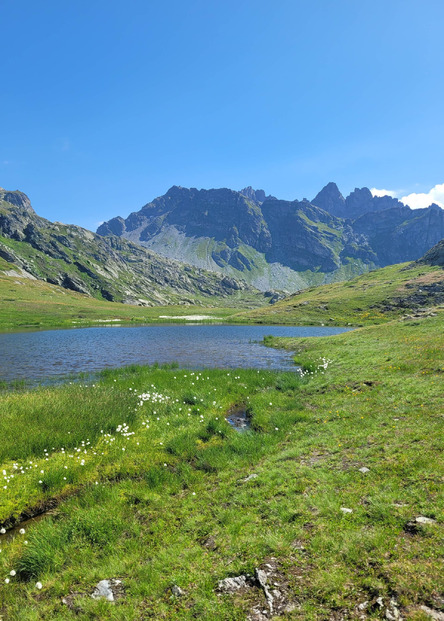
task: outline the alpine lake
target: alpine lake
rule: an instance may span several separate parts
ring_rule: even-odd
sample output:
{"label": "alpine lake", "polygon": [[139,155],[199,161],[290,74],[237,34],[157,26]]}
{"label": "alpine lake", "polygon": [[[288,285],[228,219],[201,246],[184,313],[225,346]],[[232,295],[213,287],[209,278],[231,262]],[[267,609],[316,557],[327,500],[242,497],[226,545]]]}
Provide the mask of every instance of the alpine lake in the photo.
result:
{"label": "alpine lake", "polygon": [[287,351],[264,346],[263,340],[266,335],[281,337],[314,337],[334,335],[346,331],[346,328],[324,327],[299,327],[256,325],[214,325],[200,324],[182,325],[177,324],[150,325],[139,327],[125,327],[114,325],[86,328],[17,332],[0,334],[0,381],[26,380],[34,383],[59,381],[80,373],[94,373],[106,368],[117,368],[133,364],[144,365],[177,363],[181,368],[201,369],[206,368],[253,368],[271,370],[296,370],[291,354]]}

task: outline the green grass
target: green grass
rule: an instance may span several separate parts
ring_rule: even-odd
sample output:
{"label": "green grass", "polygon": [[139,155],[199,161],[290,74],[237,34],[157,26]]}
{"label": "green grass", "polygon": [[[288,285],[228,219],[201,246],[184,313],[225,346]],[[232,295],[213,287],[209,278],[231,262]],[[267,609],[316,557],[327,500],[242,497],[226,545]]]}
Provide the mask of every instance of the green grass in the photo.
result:
{"label": "green grass", "polygon": [[[418,606],[440,609],[444,587],[442,570],[443,480],[442,389],[444,337],[444,312],[432,317],[375,325],[329,338],[269,340],[269,344],[293,349],[306,374],[300,380],[293,374],[250,371],[200,371],[135,367],[104,372],[95,386],[72,385],[6,392],[1,397],[2,468],[6,473],[0,495],[0,522],[39,507],[52,506],[50,514],[0,546],[0,616],[7,620],[98,619],[102,620],[170,619],[244,620],[255,604],[265,608],[263,592],[256,588],[233,596],[216,594],[217,581],[273,563],[279,567],[279,587],[296,606],[293,611],[274,618],[308,620],[359,618],[356,606],[369,601],[365,614],[368,619],[383,619],[389,600],[395,598],[405,619],[428,619]],[[112,604],[88,597],[99,580],[106,578],[122,578],[126,596]],[[245,404],[253,427],[249,433],[236,433],[224,420],[225,413],[235,404]],[[410,521],[421,515],[437,520],[433,525],[410,527]],[[170,591],[176,583],[185,593],[178,599]],[[72,595],[72,609],[63,604],[60,598]],[[382,596],[385,606],[380,610],[376,600]],[[37,580],[43,584],[42,591],[34,588]],[[258,477],[244,481],[252,472]],[[353,509],[345,515],[340,507]]]}
{"label": "green grass", "polygon": [[[435,283],[444,287],[444,271],[440,267],[397,265],[370,272],[348,281],[306,289],[273,305],[267,304],[257,309],[263,299],[256,295],[250,296],[242,292],[224,299],[212,298],[210,303],[202,298],[200,305],[189,305],[142,307],[98,300],[45,282],[4,275],[1,270],[13,269],[12,265],[0,258],[0,331],[15,329],[84,326],[105,321],[127,323],[175,322],[180,320],[160,317],[166,316],[207,315],[237,323],[256,323],[306,325],[369,325],[386,322],[415,310],[417,305],[408,301],[415,292]],[[432,306],[436,303],[431,295],[428,303],[425,295],[426,306]]]}
{"label": "green grass", "polygon": [[[414,310],[419,306],[411,297],[415,293],[426,290],[427,286],[437,282],[444,288],[444,272],[443,268],[424,265],[418,266],[406,263],[387,267],[363,274],[350,280],[306,289],[279,302],[273,306],[266,306],[249,311],[244,311],[232,317],[231,321],[247,321],[256,323],[306,325],[369,325],[386,322]],[[423,305],[431,307],[437,305],[431,293]]]}
{"label": "green grass", "polygon": [[[3,275],[0,271],[0,331],[15,329],[84,326],[105,321],[128,323],[175,322],[175,319],[160,319],[161,315],[179,316],[199,314],[223,318],[238,312],[240,308],[252,307],[258,304],[259,298],[242,294],[232,296],[228,299],[211,298],[211,306],[208,301],[202,300],[202,305],[188,305],[144,307],[127,305],[115,302],[106,302],[41,281]],[[0,270],[10,270],[13,266],[0,259]]]}

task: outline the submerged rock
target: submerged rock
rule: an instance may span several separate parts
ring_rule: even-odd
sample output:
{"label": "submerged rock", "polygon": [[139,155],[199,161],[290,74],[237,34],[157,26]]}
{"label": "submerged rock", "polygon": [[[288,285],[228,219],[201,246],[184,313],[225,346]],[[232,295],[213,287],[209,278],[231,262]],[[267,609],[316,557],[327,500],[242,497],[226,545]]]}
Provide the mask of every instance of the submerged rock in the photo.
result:
{"label": "submerged rock", "polygon": [[231,426],[238,431],[242,432],[250,429],[250,422],[245,406],[235,406],[229,410],[226,419]]}

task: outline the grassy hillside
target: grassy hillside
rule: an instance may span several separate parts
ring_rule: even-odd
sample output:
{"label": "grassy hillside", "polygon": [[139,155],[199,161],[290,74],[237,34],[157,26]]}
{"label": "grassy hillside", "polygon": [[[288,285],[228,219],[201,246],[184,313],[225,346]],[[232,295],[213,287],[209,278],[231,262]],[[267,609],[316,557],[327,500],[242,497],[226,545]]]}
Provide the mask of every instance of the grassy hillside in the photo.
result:
{"label": "grassy hillside", "polygon": [[[128,323],[148,323],[154,321],[167,321],[158,318],[162,315],[174,316],[198,314],[213,315],[220,318],[238,312],[240,308],[251,307],[263,302],[263,298],[241,291],[226,298],[201,298],[201,305],[185,305],[162,307],[142,307],[100,300],[41,281],[21,277],[19,269],[0,258],[0,330],[17,329],[28,327],[42,328],[80,326],[105,321]],[[16,273],[17,277],[6,273]]]}
{"label": "grassy hillside", "polygon": [[249,321],[274,324],[318,325],[367,325],[387,322],[397,317],[439,304],[444,304],[444,270],[440,267],[405,263],[387,267],[364,274],[349,281],[309,288],[289,297],[274,305],[243,312],[231,318],[234,321]]}
{"label": "grassy hillside", "polygon": [[[1,466],[4,478],[0,496],[0,522],[9,528],[14,518],[50,508],[49,514],[0,544],[0,616],[9,620],[192,620],[270,619],[265,590],[273,596],[274,619],[322,620],[400,618],[423,621],[443,608],[442,540],[444,517],[441,495],[443,482],[442,387],[444,336],[444,311],[435,316],[372,326],[333,337],[273,342],[297,351],[305,376],[251,371],[184,371],[176,369],[135,368],[105,372],[94,385],[76,384],[3,393],[0,405]],[[268,589],[251,582],[233,594],[220,594],[217,581],[258,570],[267,573]],[[253,429],[239,434],[223,418],[235,404],[245,404]],[[89,597],[100,579],[123,580],[115,603]]]}
{"label": "grassy hillside", "polygon": [[310,288],[272,305],[263,305],[264,299],[261,295],[245,291],[239,291],[227,297],[194,297],[200,305],[190,305],[143,307],[99,300],[42,281],[20,278],[20,269],[0,258],[0,330],[28,327],[47,327],[88,325],[95,322],[112,321],[149,323],[168,320],[159,319],[162,315],[177,316],[197,314],[211,315],[234,322],[306,325],[367,325],[386,322],[405,314],[419,312],[423,309],[444,303],[444,269],[425,265],[404,264],[391,266],[362,275],[350,281]]}

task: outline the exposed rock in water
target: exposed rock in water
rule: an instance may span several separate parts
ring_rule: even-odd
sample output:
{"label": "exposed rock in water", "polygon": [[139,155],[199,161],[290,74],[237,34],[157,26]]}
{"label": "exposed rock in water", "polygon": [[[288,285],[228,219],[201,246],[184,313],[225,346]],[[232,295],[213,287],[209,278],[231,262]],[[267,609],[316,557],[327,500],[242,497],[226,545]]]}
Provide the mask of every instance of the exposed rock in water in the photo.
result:
{"label": "exposed rock in water", "polygon": [[232,427],[238,431],[245,431],[249,429],[251,425],[249,419],[245,406],[235,406],[230,409],[226,417],[226,419]]}

